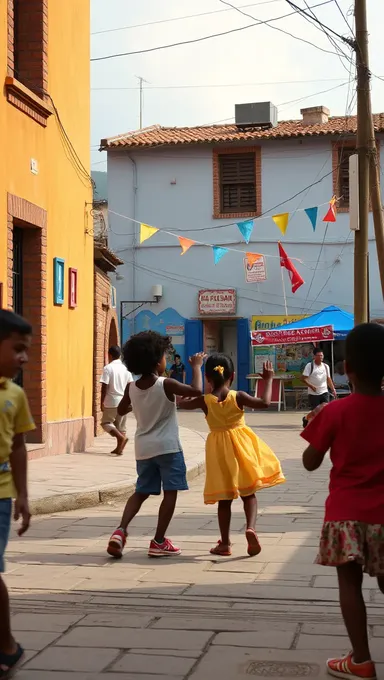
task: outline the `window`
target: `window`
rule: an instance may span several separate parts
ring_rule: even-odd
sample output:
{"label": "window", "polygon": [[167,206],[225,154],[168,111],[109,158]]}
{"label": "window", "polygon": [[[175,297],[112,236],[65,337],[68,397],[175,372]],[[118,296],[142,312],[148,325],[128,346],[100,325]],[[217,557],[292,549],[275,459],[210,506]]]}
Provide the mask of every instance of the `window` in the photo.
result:
{"label": "window", "polygon": [[339,191],[338,193],[341,198],[339,203],[341,207],[348,208],[349,206],[349,159],[352,154],[356,153],[356,149],[351,147],[347,148],[341,146],[338,151],[338,163],[339,167],[337,172],[339,176],[338,183],[338,187]]}
{"label": "window", "polygon": [[47,90],[47,60],[46,56],[47,40],[47,0],[9,0],[10,5],[8,34],[9,38],[9,74],[37,95],[43,98],[43,90]]}
{"label": "window", "polygon": [[259,215],[261,211],[261,149],[255,146],[239,148],[235,146],[227,148],[218,148],[213,150],[214,209],[213,214],[214,218],[231,217],[250,217]]}
{"label": "window", "polygon": [[256,180],[255,157],[254,153],[219,155],[219,162],[220,184],[220,207],[222,213],[235,213],[252,212],[256,211]]}

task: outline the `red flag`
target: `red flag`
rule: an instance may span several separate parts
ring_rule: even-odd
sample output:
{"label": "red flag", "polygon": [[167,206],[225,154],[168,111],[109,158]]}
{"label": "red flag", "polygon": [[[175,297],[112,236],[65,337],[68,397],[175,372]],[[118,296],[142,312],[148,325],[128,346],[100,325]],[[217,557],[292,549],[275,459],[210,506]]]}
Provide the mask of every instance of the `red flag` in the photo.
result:
{"label": "red flag", "polygon": [[279,251],[280,259],[280,263],[281,267],[285,267],[288,271],[292,286],[292,293],[295,293],[298,289],[301,286],[305,283],[303,279],[296,269],[284,250],[280,242],[278,242]]}

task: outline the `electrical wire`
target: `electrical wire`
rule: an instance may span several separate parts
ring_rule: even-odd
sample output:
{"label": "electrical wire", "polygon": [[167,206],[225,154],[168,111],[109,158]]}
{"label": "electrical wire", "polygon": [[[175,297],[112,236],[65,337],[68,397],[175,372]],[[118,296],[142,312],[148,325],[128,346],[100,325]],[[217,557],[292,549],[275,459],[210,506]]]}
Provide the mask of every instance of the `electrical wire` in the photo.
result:
{"label": "electrical wire", "polygon": [[[244,83],[216,84],[202,84],[159,86],[153,86],[145,87],[145,91],[154,90],[192,89],[203,89],[248,87],[269,86],[295,84],[305,84],[321,82],[339,82],[345,79],[343,78],[331,78],[329,79],[299,80],[285,81],[274,81],[266,82]],[[139,91],[140,87],[97,87],[91,88],[91,91]]]}
{"label": "electrical wire", "polygon": [[[201,13],[165,19],[148,22],[141,24],[118,27],[110,29],[106,29],[99,31],[92,32],[91,35],[99,35],[108,33],[121,31],[131,29],[138,28],[184,20],[194,18],[206,16],[213,15],[230,11],[230,9],[220,9]],[[240,6],[245,8],[276,3],[277,2],[281,2],[281,0],[264,0],[260,2],[244,5]]]}
{"label": "electrical wire", "polygon": [[338,0],[334,0],[335,3],[339,11],[347,26],[349,30],[355,39],[355,37],[354,32],[346,17],[339,4]]}
{"label": "electrical wire", "polygon": [[[330,51],[320,47],[311,42],[299,37],[284,30],[270,25],[272,23],[286,18],[296,13],[296,11],[278,17],[263,21],[259,20],[249,25],[214,34],[212,34],[198,38],[150,48],[128,52],[111,54],[100,57],[91,58],[90,62],[95,62],[128,56],[138,55],[185,45],[197,43],[246,30],[255,26],[262,25],[268,26],[315,48],[322,52],[335,56],[335,52]],[[332,0],[326,0],[324,1],[313,6],[313,7],[317,7],[329,4]]]}
{"label": "electrical wire", "polygon": [[[331,28],[326,25],[322,22],[314,15],[312,16],[309,14],[302,8],[298,6],[291,0],[286,0],[287,3],[298,13],[303,15],[313,26],[313,22],[315,22],[321,30],[325,30],[331,33],[338,39],[345,44],[349,45],[350,47],[354,46],[353,42],[350,38],[346,38],[346,37],[339,34]],[[307,9],[312,10],[312,7]],[[222,2],[225,0],[219,0]]]}
{"label": "electrical wire", "polygon": [[[322,24],[320,24],[320,29],[325,35],[331,44],[335,49],[338,55],[339,60],[343,68],[349,73],[348,67],[344,63],[343,59],[347,59],[347,61],[351,62],[351,58],[346,55],[345,53],[336,42],[333,37],[329,35],[325,29]],[[313,16],[316,21],[318,21],[316,16],[313,10],[308,4],[307,0],[304,0],[306,6],[308,10]],[[315,27],[319,28],[319,26]]]}

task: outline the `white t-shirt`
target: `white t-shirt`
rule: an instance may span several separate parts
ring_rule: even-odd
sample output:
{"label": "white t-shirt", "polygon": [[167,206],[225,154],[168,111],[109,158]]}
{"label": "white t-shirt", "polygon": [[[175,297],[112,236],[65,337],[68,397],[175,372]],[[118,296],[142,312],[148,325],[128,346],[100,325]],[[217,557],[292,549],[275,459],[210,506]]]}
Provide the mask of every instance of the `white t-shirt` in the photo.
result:
{"label": "white t-shirt", "polygon": [[102,376],[100,382],[107,385],[107,393],[105,398],[104,405],[107,408],[116,408],[119,404],[124,394],[126,386],[128,383],[133,381],[132,374],[127,369],[120,359],[117,359],[108,364],[104,367]]}
{"label": "white t-shirt", "polygon": [[129,394],[133,410],[137,423],[135,438],[135,454],[136,460],[145,460],[165,454],[176,453],[182,450],[179,435],[176,407],[176,402],[169,400],[164,390],[165,377],[159,377],[151,388],[143,390],[137,387],[136,383],[132,383],[129,388]]}
{"label": "white t-shirt", "polygon": [[[330,376],[330,371],[328,365],[322,362],[319,366],[314,362],[309,362],[305,367],[303,372],[303,376],[308,377],[310,382],[316,390],[316,392],[309,388],[308,389],[308,395],[314,394],[321,395],[327,392],[328,390],[327,378],[331,377]],[[311,373],[312,366],[313,368]]]}

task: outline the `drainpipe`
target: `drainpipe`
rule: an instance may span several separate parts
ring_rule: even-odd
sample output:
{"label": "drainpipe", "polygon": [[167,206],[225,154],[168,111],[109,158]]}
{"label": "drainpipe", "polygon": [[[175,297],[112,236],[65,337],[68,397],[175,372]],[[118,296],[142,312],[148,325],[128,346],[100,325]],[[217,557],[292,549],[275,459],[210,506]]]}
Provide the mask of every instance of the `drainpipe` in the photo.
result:
{"label": "drainpipe", "polygon": [[[136,257],[137,235],[137,228],[138,226],[136,222],[133,222],[132,251],[132,300],[136,300]],[[136,220],[137,210],[137,193],[138,189],[137,176],[137,165],[135,159],[128,155],[133,167],[133,178],[132,182],[133,198],[133,219]],[[135,334],[135,316],[133,316],[131,322],[132,326],[132,333]]]}

